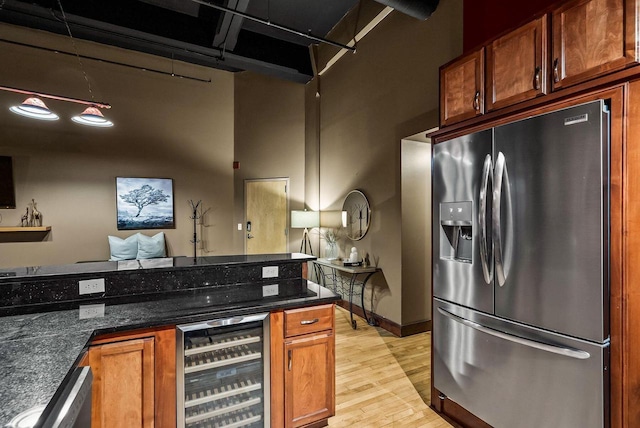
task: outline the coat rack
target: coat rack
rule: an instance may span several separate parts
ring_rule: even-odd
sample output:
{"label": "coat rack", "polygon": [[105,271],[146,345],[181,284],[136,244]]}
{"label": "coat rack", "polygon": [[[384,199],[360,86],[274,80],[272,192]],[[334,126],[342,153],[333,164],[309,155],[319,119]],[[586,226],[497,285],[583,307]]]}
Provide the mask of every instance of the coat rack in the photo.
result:
{"label": "coat rack", "polygon": [[198,209],[201,203],[201,199],[194,203],[193,199],[188,201],[192,209],[193,214],[189,218],[193,220],[193,239],[189,242],[193,244],[193,254],[194,260],[197,256],[197,244],[201,241],[197,239],[197,222],[202,216],[198,213]]}

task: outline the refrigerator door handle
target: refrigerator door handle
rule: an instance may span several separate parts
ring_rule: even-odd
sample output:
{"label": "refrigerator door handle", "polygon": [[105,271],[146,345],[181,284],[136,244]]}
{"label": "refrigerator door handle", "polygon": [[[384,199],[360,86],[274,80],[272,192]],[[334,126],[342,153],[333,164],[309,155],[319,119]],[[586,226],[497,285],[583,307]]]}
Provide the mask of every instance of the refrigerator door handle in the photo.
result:
{"label": "refrigerator door handle", "polygon": [[503,153],[499,152],[497,157],[494,174],[493,204],[492,211],[492,220],[493,240],[495,264],[495,271],[499,286],[502,287],[506,280],[502,245],[501,222],[501,205],[503,182],[505,177],[506,165],[506,160]]}
{"label": "refrigerator door handle", "polygon": [[490,174],[493,166],[491,155],[487,154],[485,158],[482,175],[482,181],[479,196],[479,213],[480,235],[480,255],[482,268],[484,279],[487,284],[490,284],[493,279],[493,265],[489,263],[487,236],[487,198]]}
{"label": "refrigerator door handle", "polygon": [[526,346],[542,350],[548,352],[577,359],[587,359],[591,357],[589,353],[585,351],[572,348],[553,345],[509,334],[503,332],[480,324],[469,320],[454,314],[440,307],[437,308],[441,314],[454,321],[489,335]]}

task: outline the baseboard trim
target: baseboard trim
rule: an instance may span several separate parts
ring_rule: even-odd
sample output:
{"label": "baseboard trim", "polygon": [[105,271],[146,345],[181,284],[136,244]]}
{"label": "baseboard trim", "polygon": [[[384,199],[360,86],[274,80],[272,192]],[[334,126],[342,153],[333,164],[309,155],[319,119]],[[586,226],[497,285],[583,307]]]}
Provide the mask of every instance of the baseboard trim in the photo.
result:
{"label": "baseboard trim", "polygon": [[[374,313],[375,314],[368,313],[367,316],[369,317],[373,316],[377,326],[389,332],[397,337],[403,337],[432,330],[432,320],[417,322],[405,325],[400,325]],[[364,318],[364,314],[362,308],[354,303],[353,306],[353,312],[354,314]],[[349,311],[349,302],[344,300],[340,300],[335,303],[345,309]]]}
{"label": "baseboard trim", "polygon": [[432,323],[431,319],[426,321],[421,321],[401,326],[401,337],[407,336],[424,332],[431,331],[432,329]]}

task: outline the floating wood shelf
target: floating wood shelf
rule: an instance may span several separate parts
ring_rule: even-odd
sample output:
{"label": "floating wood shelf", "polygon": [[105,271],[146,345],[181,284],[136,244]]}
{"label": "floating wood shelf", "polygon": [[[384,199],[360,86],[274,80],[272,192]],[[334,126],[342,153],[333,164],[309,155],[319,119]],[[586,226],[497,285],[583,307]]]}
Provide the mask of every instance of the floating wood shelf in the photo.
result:
{"label": "floating wood shelf", "polygon": [[39,226],[37,227],[0,227],[0,233],[19,232],[47,232],[51,230],[51,226]]}

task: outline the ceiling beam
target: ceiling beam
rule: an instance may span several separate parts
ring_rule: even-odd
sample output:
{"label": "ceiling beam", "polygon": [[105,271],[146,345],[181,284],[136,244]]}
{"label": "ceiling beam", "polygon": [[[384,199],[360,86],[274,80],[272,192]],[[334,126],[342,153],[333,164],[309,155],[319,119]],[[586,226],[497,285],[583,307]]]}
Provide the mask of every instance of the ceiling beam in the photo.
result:
{"label": "ceiling beam", "polygon": [[[224,50],[234,50],[237,42],[239,33],[241,29],[242,23],[244,18],[230,13],[224,13],[220,27],[216,34],[212,43],[212,47],[217,48],[221,48]],[[250,0],[229,0],[228,7],[237,11],[246,12]]]}
{"label": "ceiling beam", "polygon": [[190,0],[196,3],[239,16],[246,19],[272,27],[286,32],[291,33],[316,42],[327,44],[343,49],[351,51],[355,51],[355,47],[342,44],[322,37],[316,36],[310,33],[305,33],[286,26],[274,23],[252,15],[234,10],[227,7],[221,6],[201,0]]}

